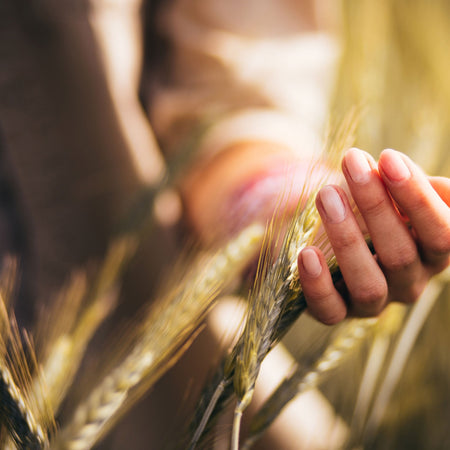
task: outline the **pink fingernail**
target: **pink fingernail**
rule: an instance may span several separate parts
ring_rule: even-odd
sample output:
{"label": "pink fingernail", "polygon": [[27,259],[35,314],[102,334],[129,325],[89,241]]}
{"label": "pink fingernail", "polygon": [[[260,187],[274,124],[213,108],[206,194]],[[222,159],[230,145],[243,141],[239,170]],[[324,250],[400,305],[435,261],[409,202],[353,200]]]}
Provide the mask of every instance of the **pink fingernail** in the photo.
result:
{"label": "pink fingernail", "polygon": [[382,168],[386,176],[392,181],[396,182],[403,181],[411,177],[411,173],[408,167],[405,163],[400,153],[390,149],[388,149],[383,152],[382,164]]}
{"label": "pink fingernail", "polygon": [[330,186],[326,186],[321,189],[319,194],[322,205],[329,222],[336,223],[342,222],[345,218],[346,213],[345,206],[340,195],[334,187]]}
{"label": "pink fingernail", "polygon": [[302,264],[307,274],[313,277],[318,277],[322,271],[322,267],[319,259],[316,253],[313,249],[307,248],[301,252],[301,258]]}
{"label": "pink fingernail", "polygon": [[345,165],[348,171],[351,178],[355,183],[359,184],[363,184],[369,181],[371,172],[371,168],[367,159],[363,152],[360,149],[352,148],[346,153],[345,158]]}

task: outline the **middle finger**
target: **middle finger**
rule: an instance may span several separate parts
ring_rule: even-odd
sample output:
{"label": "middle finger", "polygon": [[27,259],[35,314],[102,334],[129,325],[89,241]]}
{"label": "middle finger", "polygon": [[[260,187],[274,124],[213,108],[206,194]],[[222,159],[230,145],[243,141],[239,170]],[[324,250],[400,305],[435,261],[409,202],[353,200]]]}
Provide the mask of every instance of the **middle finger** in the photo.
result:
{"label": "middle finger", "polygon": [[343,171],[353,198],[366,224],[380,264],[388,281],[392,299],[406,302],[417,297],[413,291],[421,277],[422,269],[416,243],[404,222],[397,211],[376,169],[376,164],[369,155],[359,149],[351,149],[346,154],[343,161]]}

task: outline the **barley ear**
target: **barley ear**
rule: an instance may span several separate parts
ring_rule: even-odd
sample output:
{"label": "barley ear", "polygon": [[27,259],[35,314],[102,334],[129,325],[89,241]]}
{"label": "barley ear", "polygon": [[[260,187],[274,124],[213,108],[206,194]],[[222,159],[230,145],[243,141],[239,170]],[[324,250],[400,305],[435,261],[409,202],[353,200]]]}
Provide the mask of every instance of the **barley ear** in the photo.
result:
{"label": "barley ear", "polygon": [[254,255],[259,247],[263,232],[262,227],[253,225],[245,229],[220,250],[207,255],[202,255],[195,261],[190,264],[188,273],[155,304],[144,323],[133,347],[124,361],[108,374],[77,409],[72,420],[63,430],[54,444],[57,448],[77,449],[90,447],[101,438],[111,425],[130,404],[137,399],[141,390],[147,389],[175,362],[192,340],[201,321],[209,310],[223,285],[232,280]]}
{"label": "barley ear", "polygon": [[32,381],[32,371],[38,370],[32,346],[26,335],[21,336],[14,318],[11,313],[9,317],[2,298],[0,300],[1,331],[0,344],[0,421],[4,423],[10,437],[19,448],[45,448],[48,444],[48,434],[54,427],[53,415],[47,404],[43,405],[39,404],[31,393]]}
{"label": "barley ear", "polygon": [[325,380],[327,376],[347,358],[352,354],[359,345],[372,331],[377,323],[377,319],[352,319],[339,327],[339,330],[334,338],[327,347],[324,352],[310,368],[298,367],[289,377],[284,380],[255,415],[250,425],[250,430],[248,438],[243,448],[248,449],[253,445],[278,416],[286,405],[297,396],[306,390],[314,388]]}

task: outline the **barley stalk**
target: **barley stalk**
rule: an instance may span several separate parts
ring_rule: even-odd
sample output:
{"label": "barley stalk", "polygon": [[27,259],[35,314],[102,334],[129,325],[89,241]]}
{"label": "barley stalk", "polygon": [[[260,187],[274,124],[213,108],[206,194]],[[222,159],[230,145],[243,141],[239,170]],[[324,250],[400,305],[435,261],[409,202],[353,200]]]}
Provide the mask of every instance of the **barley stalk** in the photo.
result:
{"label": "barley stalk", "polygon": [[1,261],[2,265],[2,269],[0,275],[0,295],[2,299],[4,305],[7,310],[9,308],[14,296],[14,291],[16,286],[17,278],[18,266],[18,262],[16,258],[10,256],[6,256]]}
{"label": "barley stalk", "polygon": [[[49,404],[54,412],[57,411],[67,392],[77,371],[89,341],[98,327],[112,310],[116,299],[116,285],[126,263],[134,252],[136,247],[135,239],[125,236],[113,242],[97,275],[94,280],[90,289],[86,294],[85,278],[79,276],[74,278],[70,287],[63,295],[61,301],[56,302],[52,322],[59,324],[56,333],[49,329],[43,339],[49,348],[43,365],[42,374],[46,387],[44,393],[38,378],[33,381],[33,394],[38,402]],[[80,315],[78,312],[83,296],[87,305]]]}
{"label": "barley stalk", "polygon": [[377,319],[353,319],[341,326],[337,335],[328,346],[324,352],[313,365],[311,368],[298,367],[289,377],[284,380],[254,416],[250,425],[249,435],[242,449],[249,449],[260,437],[279,415],[284,407],[293,399],[305,391],[314,388],[326,379],[325,378],[349,356],[368,335],[377,323]]}
{"label": "barley stalk", "polygon": [[64,334],[59,337],[53,345],[49,356],[43,368],[43,375],[47,390],[45,394],[45,399],[40,398],[39,393],[43,391],[39,387],[39,383],[35,380],[34,394],[39,400],[48,402],[54,411],[58,410],[70,387],[86,349],[88,343],[95,331],[112,309],[116,297],[115,292],[98,299],[84,312],[74,332],[70,334]]}
{"label": "barley stalk", "polygon": [[48,431],[53,425],[53,417],[47,404],[39,405],[30,393],[30,388],[32,384],[31,371],[29,360],[30,357],[36,368],[33,350],[29,341],[25,341],[27,348],[23,347],[22,339],[13,316],[9,317],[2,297],[0,303],[1,328],[0,347],[0,421],[4,423],[13,442],[20,448],[45,448],[48,443]]}
{"label": "barley stalk", "polygon": [[365,366],[361,380],[353,413],[350,427],[352,431],[348,447],[354,447],[360,438],[370,407],[379,377],[385,362],[389,347],[392,338],[402,325],[407,310],[407,306],[402,304],[391,303],[381,316],[376,328],[373,342]]}
{"label": "barley stalk", "polygon": [[[211,382],[205,387],[190,427],[192,433],[189,448],[193,449],[200,440],[212,417],[216,416],[235,392],[238,398],[234,427],[240,427],[241,410],[251,401],[252,394],[262,361],[273,346],[277,343],[306,308],[306,304],[298,278],[297,255],[302,248],[313,243],[320,225],[320,217],[314,205],[316,191],[310,194],[302,212],[304,196],[300,196],[296,213],[290,222],[277,258],[272,265],[269,251],[271,238],[275,235],[273,231],[274,221],[269,226],[254,288],[251,292],[245,327],[239,339],[229,355],[222,362]],[[337,169],[343,151],[353,138],[356,123],[353,111],[329,138],[329,158],[330,168]],[[307,184],[303,188],[303,194],[309,191]],[[232,431],[233,443],[238,432]],[[322,185],[327,182],[328,176],[322,180]],[[219,389],[221,394],[217,395]]]}
{"label": "barley stalk", "polygon": [[[226,402],[233,392],[232,380],[237,369],[239,374],[235,381],[235,390],[239,391],[238,398],[242,399],[248,394],[246,398],[249,403],[251,399],[251,391],[253,386],[246,376],[248,370],[243,376],[239,376],[250,364],[250,376],[256,378],[260,363],[265,355],[287,329],[286,324],[293,321],[298,315],[292,311],[303,311],[306,306],[304,299],[298,296],[298,291],[291,290],[292,279],[288,277],[291,265],[286,259],[289,249],[289,238],[286,238],[278,260],[280,265],[274,264],[266,276],[272,275],[276,291],[273,297],[266,296],[270,299],[274,298],[278,300],[270,312],[272,314],[270,323],[265,316],[257,323],[254,335],[249,330],[253,325],[249,326],[248,321],[238,341],[229,356],[222,363],[211,386],[206,389],[204,398],[200,402],[198,415],[193,421],[199,420],[191,439],[190,448],[194,448],[201,436],[212,414]],[[277,320],[280,314],[282,301],[286,303],[283,312],[286,320]],[[267,314],[267,310],[260,307],[257,319]],[[263,327],[264,339],[261,343],[257,339],[262,339],[261,326]],[[240,402],[240,408],[244,407],[244,403]],[[262,305],[255,302],[253,305],[257,306]],[[239,419],[234,423],[238,426]],[[280,270],[284,271],[284,274],[280,274]],[[243,348],[243,356],[240,355]],[[235,415],[239,418],[239,412]],[[267,264],[262,265],[266,268]],[[257,298],[257,294],[253,298]]]}
{"label": "barley stalk", "polygon": [[[313,243],[321,222],[320,217],[315,207],[315,199],[318,187],[314,192],[310,194],[302,212],[297,211],[288,229],[278,257],[272,267],[266,271],[263,267],[260,283],[256,283],[256,288],[251,292],[247,318],[236,360],[233,380],[235,393],[239,399],[236,410],[237,417],[241,418],[244,410],[250,403],[262,361],[272,347],[280,339],[277,335],[285,331],[281,320],[291,308],[293,302],[298,298],[301,288],[298,277],[297,257],[302,248]],[[337,167],[342,156],[342,142],[348,140],[348,131],[353,130],[354,122],[350,121],[338,130],[332,142],[339,145],[334,148],[330,148],[329,161],[332,167]],[[236,419],[233,426],[239,426],[240,419]],[[322,180],[321,187],[327,182],[327,176]],[[303,192],[308,192],[308,187],[306,182]],[[303,202],[301,195],[298,210]],[[262,261],[263,266],[267,266],[267,261]],[[232,432],[233,437],[237,433]]]}
{"label": "barley stalk", "polygon": [[233,279],[258,250],[263,234],[263,226],[253,225],[244,230],[221,250],[206,258],[201,258],[195,265],[193,272],[189,272],[181,284],[175,289],[155,307],[146,323],[146,329],[130,354],[123,363],[111,372],[78,408],[71,423],[63,430],[60,437],[54,444],[56,448],[79,449],[91,448],[130,398],[130,391],[145,379],[150,379],[152,384],[156,379],[180,353],[184,344],[194,332],[210,307],[223,285]]}
{"label": "barley stalk", "polygon": [[2,360],[0,364],[0,396],[1,400],[0,407],[0,415],[1,419],[5,424],[12,439],[21,448],[31,448],[36,449],[45,448],[47,441],[46,434],[40,424],[38,423],[26,398],[17,386],[9,369]]}
{"label": "barley stalk", "polygon": [[[253,395],[253,391],[262,361],[272,346],[280,339],[277,335],[285,331],[279,328],[281,318],[298,296],[300,289],[298,278],[296,262],[298,253],[302,247],[311,243],[320,220],[313,203],[315,196],[311,196],[299,219],[294,220],[287,233],[278,258],[274,264],[264,273],[265,268],[271,263],[262,261],[264,267],[252,292],[250,298],[246,324],[236,350],[232,355],[234,362],[234,373],[233,377],[234,391],[238,398],[234,427],[239,427],[239,422],[243,412],[250,403]],[[232,432],[235,441],[236,431]],[[233,446],[236,450],[239,446]]]}
{"label": "barley stalk", "polygon": [[230,450],[239,450],[239,442],[240,430],[242,415],[244,411],[250,402],[252,397],[253,391],[251,391],[248,396],[243,398],[242,400],[238,400],[234,412],[234,417],[232,430]]}
{"label": "barley stalk", "polygon": [[389,363],[385,377],[382,384],[379,389],[365,427],[365,439],[370,443],[375,437],[390,399],[401,377],[402,372],[420,331],[424,324],[436,301],[443,288],[443,282],[442,284],[437,277],[430,281],[419,299],[414,305],[400,336]]}
{"label": "barley stalk", "polygon": [[[213,377],[204,389],[189,429],[193,430],[189,446],[190,449],[195,448],[212,419],[221,411],[223,410],[234,393],[233,376],[235,371],[237,354],[238,350],[243,342],[242,334],[241,337],[229,355],[223,359]],[[291,295],[274,330],[270,336],[271,345],[269,346],[268,351],[282,338],[302,312],[306,309],[306,302],[302,290],[297,293],[290,291]],[[337,267],[332,270],[332,277],[334,282],[342,279],[342,275]]]}

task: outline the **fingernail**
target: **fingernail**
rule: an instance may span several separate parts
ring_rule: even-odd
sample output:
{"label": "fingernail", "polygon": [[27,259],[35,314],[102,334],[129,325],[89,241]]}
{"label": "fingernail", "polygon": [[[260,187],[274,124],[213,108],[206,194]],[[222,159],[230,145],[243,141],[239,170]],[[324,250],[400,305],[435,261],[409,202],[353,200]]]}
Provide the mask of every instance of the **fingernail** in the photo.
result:
{"label": "fingernail", "polygon": [[363,184],[369,181],[371,172],[371,168],[367,159],[363,152],[360,149],[352,148],[346,153],[344,161],[347,169],[351,178],[355,183],[359,184]]}
{"label": "fingernail", "polygon": [[319,194],[321,203],[326,215],[329,222],[336,223],[342,222],[344,220],[346,211],[345,207],[340,195],[334,187],[330,186],[326,186],[321,189]]}
{"label": "fingernail", "polygon": [[405,163],[399,152],[389,149],[383,151],[382,166],[383,171],[388,178],[392,181],[397,182],[402,181],[407,179],[411,176],[411,172]]}
{"label": "fingernail", "polygon": [[301,258],[302,264],[304,268],[308,275],[315,277],[319,276],[322,270],[322,267],[319,259],[316,253],[313,249],[307,248],[301,252]]}

